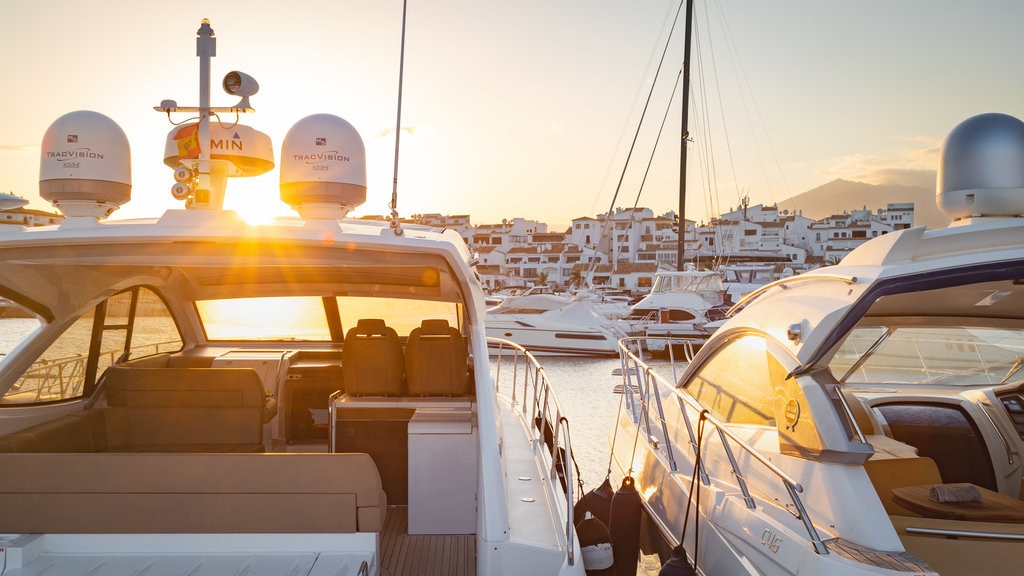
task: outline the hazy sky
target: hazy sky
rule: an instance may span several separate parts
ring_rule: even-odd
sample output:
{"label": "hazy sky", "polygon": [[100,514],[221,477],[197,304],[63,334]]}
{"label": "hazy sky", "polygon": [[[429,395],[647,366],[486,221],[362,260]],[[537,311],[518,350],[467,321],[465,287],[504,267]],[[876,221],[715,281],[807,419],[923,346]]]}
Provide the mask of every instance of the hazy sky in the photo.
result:
{"label": "hazy sky", "polygon": [[[700,221],[736,206],[741,196],[795,210],[785,199],[839,177],[870,182],[932,182],[938,144],[956,123],[976,113],[996,111],[1024,117],[1023,36],[1024,1],[864,0],[855,3],[832,0],[710,0],[697,2],[691,117],[690,180],[686,217]],[[0,190],[28,197],[33,208],[50,209],[38,196],[39,143],[49,123],[66,112],[88,108],[111,116],[126,132],[132,145],[133,197],[114,217],[152,215],[181,204],[170,198],[171,170],[161,163],[168,119],[151,108],[164,99],[198,105],[198,62],[194,35],[203,17],[210,19],[218,41],[213,66],[213,105],[226,106],[236,101],[219,90],[222,75],[237,68],[257,78],[261,87],[244,122],[272,136],[277,151],[288,127],[307,114],[326,112],[348,119],[361,133],[368,149],[369,197],[357,214],[386,214],[391,196],[402,0],[202,1],[147,2],[3,0],[0,4],[0,71],[4,80],[0,96]],[[559,230],[574,218],[603,212],[611,204],[678,0],[409,0],[398,213],[470,214],[475,224],[515,217],[539,219]],[[677,208],[679,96],[669,108],[669,95],[683,59],[679,22],[616,204],[649,206],[659,213]],[[291,213],[278,199],[277,170],[228,187],[227,207],[265,206]],[[639,186],[667,108],[667,123],[644,186]]]}

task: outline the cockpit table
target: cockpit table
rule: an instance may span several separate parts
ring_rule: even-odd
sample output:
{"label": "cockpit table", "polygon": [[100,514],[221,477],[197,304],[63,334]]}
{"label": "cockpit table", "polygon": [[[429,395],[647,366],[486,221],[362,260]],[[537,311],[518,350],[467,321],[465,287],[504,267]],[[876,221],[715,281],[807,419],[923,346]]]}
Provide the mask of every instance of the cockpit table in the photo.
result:
{"label": "cockpit table", "polygon": [[940,502],[929,499],[929,490],[934,485],[918,485],[892,488],[893,502],[925,517],[987,522],[1024,523],[1024,501],[977,486],[982,496],[981,502]]}

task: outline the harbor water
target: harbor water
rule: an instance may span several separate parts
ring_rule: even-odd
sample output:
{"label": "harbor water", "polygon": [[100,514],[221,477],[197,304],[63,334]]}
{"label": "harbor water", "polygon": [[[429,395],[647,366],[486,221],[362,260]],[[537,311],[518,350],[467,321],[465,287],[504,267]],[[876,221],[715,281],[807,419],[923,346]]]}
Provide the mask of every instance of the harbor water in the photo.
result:
{"label": "harbor water", "polygon": [[615,386],[622,383],[622,377],[613,375],[613,371],[620,367],[619,358],[600,358],[543,356],[538,357],[568,419],[574,455],[586,491],[598,486],[608,473],[610,438],[615,417],[622,395],[614,393]]}

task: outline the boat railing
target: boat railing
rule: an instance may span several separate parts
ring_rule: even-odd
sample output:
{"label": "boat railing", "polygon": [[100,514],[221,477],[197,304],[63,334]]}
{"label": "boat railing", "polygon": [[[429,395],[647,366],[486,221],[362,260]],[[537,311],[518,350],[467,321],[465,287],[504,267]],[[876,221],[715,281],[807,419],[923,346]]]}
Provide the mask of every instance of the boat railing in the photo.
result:
{"label": "boat railing", "polygon": [[573,475],[571,441],[567,417],[561,407],[544,370],[533,354],[514,342],[497,338],[488,338],[496,391],[511,397],[513,409],[519,409],[525,419],[533,424],[530,428],[533,443],[544,444],[551,457],[549,477],[559,479],[565,497],[566,515],[566,544],[568,564],[573,565],[575,561],[573,508],[575,479]]}
{"label": "boat railing", "polygon": [[[735,453],[744,452],[762,466],[784,486],[792,503],[792,509],[786,505],[782,507],[803,523],[812,545],[818,554],[828,554],[828,550],[808,516],[800,495],[803,491],[802,485],[729,429],[727,425],[705,410],[698,401],[675,385],[679,376],[674,361],[672,365],[672,381],[668,380],[665,367],[650,366],[645,359],[645,336],[620,339],[621,372],[623,379],[624,409],[628,410],[633,422],[656,449],[661,442],[672,473],[679,472],[675,455],[679,447],[674,446],[662,398],[662,390],[668,392],[668,398],[676,398],[686,429],[693,462],[697,461],[698,441],[696,431],[699,425],[692,414],[711,425],[718,435],[730,468],[729,473],[735,480],[747,508],[755,510],[756,504],[748,484],[748,476],[741,467]],[[698,474],[705,485],[710,485],[710,479],[702,460]]]}

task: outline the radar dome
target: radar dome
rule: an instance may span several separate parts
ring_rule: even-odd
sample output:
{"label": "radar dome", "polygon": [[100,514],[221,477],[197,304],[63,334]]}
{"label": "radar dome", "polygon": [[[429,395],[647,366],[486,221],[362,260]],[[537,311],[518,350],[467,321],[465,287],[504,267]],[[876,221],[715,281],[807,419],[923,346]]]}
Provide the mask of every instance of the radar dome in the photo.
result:
{"label": "radar dome", "polygon": [[290,205],[305,219],[341,219],[352,209],[364,203],[366,198],[366,156],[363,141],[354,127],[342,118],[328,114],[315,114],[299,120],[287,133],[282,143],[280,170],[280,194],[282,201]]}
{"label": "radar dome", "polygon": [[53,122],[44,135],[41,147],[40,178],[40,196],[51,203],[69,217],[82,216],[104,218],[130,199],[131,185],[130,147],[124,131],[111,118],[96,112],[83,110],[65,114]]}
{"label": "radar dome", "polygon": [[998,113],[987,113],[971,117],[957,125],[947,136],[942,146],[937,176],[936,201],[939,208],[955,220],[974,217],[993,216],[1019,216],[1024,214],[1024,122],[1012,116]]}
{"label": "radar dome", "polygon": [[[260,175],[274,168],[272,141],[269,136],[247,125],[237,124],[226,126],[212,122],[209,127],[210,135],[210,161],[223,164],[223,170],[228,177],[244,177]],[[199,155],[198,121],[177,127],[169,132],[165,141],[164,164],[174,169],[181,163],[197,163]]]}

